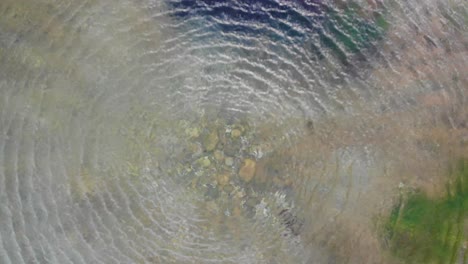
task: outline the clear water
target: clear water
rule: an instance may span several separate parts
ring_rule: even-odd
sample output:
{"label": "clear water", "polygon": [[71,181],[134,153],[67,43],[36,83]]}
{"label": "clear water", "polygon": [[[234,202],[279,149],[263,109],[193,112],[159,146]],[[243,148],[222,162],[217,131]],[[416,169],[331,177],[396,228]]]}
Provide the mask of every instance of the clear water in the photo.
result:
{"label": "clear water", "polygon": [[[468,157],[467,103],[468,73],[468,4],[464,1],[356,1],[356,6],[335,1],[293,1],[129,0],[107,1],[83,0],[1,0],[0,5],[0,263],[393,263],[405,260],[392,258],[379,229],[379,219],[386,217],[404,190],[421,189],[433,198],[445,193],[446,169],[453,158]],[[462,242],[453,248],[456,263],[466,263],[467,224],[458,228]]]}

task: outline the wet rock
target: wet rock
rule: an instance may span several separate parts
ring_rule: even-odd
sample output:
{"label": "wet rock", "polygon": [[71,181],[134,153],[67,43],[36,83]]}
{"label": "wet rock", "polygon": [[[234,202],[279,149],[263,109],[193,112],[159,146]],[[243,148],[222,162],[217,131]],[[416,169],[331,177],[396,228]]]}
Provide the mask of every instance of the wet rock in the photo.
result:
{"label": "wet rock", "polygon": [[214,131],[212,132],[206,136],[204,140],[203,145],[206,151],[213,151],[216,147],[219,141],[219,139],[218,135],[216,131]]}
{"label": "wet rock", "polygon": [[250,182],[254,176],[255,174],[256,163],[254,160],[250,159],[245,159],[243,165],[240,169],[239,171],[239,175],[242,180],[246,182]]}

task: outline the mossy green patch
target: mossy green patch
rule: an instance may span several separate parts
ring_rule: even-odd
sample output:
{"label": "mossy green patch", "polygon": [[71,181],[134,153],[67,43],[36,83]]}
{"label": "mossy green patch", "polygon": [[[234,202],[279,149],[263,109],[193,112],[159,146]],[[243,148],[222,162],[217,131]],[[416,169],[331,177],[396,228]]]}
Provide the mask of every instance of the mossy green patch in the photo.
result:
{"label": "mossy green patch", "polygon": [[390,25],[382,13],[375,12],[372,19],[365,19],[359,14],[364,11],[356,4],[350,4],[342,10],[329,10],[328,17],[325,23],[324,28],[331,34],[328,36],[322,36],[322,43],[331,49],[336,53],[340,60],[346,60],[345,57],[344,50],[340,50],[340,46],[348,52],[355,53],[360,53],[366,48],[371,47],[375,41],[380,40]]}
{"label": "mossy green patch", "polygon": [[418,191],[414,191],[407,194],[402,194],[399,202],[394,208],[385,224],[385,236],[389,242],[388,245],[392,253],[396,256],[404,263],[455,263],[459,255],[459,252],[463,237],[464,222],[466,218],[468,210],[468,161],[464,160],[459,162],[450,173],[453,178],[453,182],[447,184],[447,194],[443,197],[439,199],[430,198],[425,193]]}

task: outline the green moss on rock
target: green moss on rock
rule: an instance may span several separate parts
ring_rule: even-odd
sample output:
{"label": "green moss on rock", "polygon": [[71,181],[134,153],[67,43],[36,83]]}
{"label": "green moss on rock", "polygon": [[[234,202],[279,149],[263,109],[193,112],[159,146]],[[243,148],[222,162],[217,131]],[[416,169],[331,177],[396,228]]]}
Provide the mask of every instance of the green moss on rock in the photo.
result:
{"label": "green moss on rock", "polygon": [[447,192],[446,196],[439,199],[435,199],[428,197],[425,193],[418,191],[409,193],[406,198],[402,196],[399,202],[392,211],[384,229],[390,251],[404,263],[456,263],[464,237],[464,222],[466,218],[468,210],[468,161],[464,160],[459,162],[456,167],[451,173],[454,177],[454,182],[447,185]]}

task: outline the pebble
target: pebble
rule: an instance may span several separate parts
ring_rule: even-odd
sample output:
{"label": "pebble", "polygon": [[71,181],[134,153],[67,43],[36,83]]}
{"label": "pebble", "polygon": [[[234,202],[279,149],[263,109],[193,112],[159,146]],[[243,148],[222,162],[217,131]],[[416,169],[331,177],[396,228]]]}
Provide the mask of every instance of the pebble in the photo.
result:
{"label": "pebble", "polygon": [[231,185],[228,184],[224,186],[223,189],[225,192],[229,194],[230,193],[234,190],[234,187]]}
{"label": "pebble", "polygon": [[239,143],[238,145],[239,142],[228,142],[228,143],[224,145],[223,152],[224,150],[225,155],[231,156],[235,156],[240,153],[239,152],[241,147]]}
{"label": "pebble", "polygon": [[217,176],[217,182],[220,186],[224,186],[228,184],[230,179],[228,174],[222,174]]}
{"label": "pebble", "polygon": [[242,180],[246,182],[250,182],[254,176],[255,174],[256,163],[254,160],[250,159],[245,159],[242,166],[239,171],[239,175]]}
{"label": "pebble", "polygon": [[214,131],[207,135],[204,141],[204,148],[208,151],[213,151],[216,147],[218,143],[219,139],[218,135],[216,131]]}
{"label": "pebble", "polygon": [[220,150],[215,150],[214,152],[214,156],[216,160],[221,161],[224,159],[224,153]]}
{"label": "pebble", "polygon": [[242,132],[238,129],[235,129],[231,131],[231,137],[233,138],[237,138],[241,136]]}
{"label": "pebble", "polygon": [[226,157],[225,161],[225,165],[228,166],[233,166],[234,162],[234,159],[231,157]]}
{"label": "pebble", "polygon": [[185,132],[190,138],[197,138],[199,135],[199,129],[195,127],[193,128],[187,128]]}
{"label": "pebble", "polygon": [[211,162],[208,157],[204,157],[200,158],[197,162],[199,164],[203,167],[205,167],[205,168],[210,166],[211,164]]}

